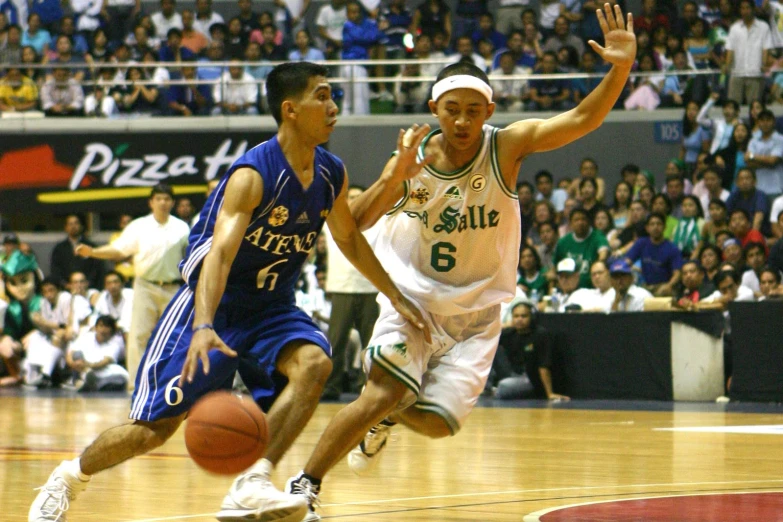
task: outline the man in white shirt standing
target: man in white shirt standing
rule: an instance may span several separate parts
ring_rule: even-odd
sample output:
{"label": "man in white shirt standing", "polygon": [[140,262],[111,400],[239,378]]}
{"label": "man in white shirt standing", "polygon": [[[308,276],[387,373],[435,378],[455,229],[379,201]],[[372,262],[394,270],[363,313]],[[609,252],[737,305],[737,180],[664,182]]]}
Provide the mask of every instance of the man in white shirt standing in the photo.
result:
{"label": "man in white shirt standing", "polygon": [[134,291],[131,323],[128,338],[127,363],[130,373],[129,387],[133,388],[139,363],[153,329],[169,302],[183,282],[178,266],[184,255],[190,230],[188,224],[170,214],[174,204],[173,190],[168,185],[160,184],[152,188],[149,200],[150,214],[132,221],[115,241],[110,244],[95,248],[80,244],[75,251],[78,255],[100,259],[119,261],[132,255],[135,270]]}
{"label": "man in white shirt standing", "polygon": [[182,31],[184,27],[181,14],[176,11],[176,5],[175,0],[160,0],[161,11],[156,12],[151,15],[151,20],[155,29],[155,34],[161,38],[165,37],[170,29],[176,28]]}
{"label": "man in white shirt standing", "polygon": [[329,4],[322,5],[317,15],[316,24],[318,35],[322,41],[322,48],[329,59],[339,58],[339,52],[342,47],[343,28],[347,19],[347,13],[346,0],[332,0]]}
{"label": "man in white shirt standing", "polygon": [[783,193],[783,136],[775,130],[775,116],[768,108],[759,113],[757,121],[762,135],[757,135],[751,139],[745,157],[746,166],[755,169],[756,189],[773,198]]}
{"label": "man in white shirt standing", "polygon": [[772,47],[772,41],[768,24],[755,18],[755,5],[753,0],[740,0],[739,5],[740,20],[736,22],[731,26],[726,43],[726,58],[724,68],[725,74],[731,74],[728,91],[728,98],[734,100],[740,104],[749,103],[761,99],[764,87],[764,73],[767,69],[768,55],[769,51]]}
{"label": "man in white shirt standing", "polygon": [[[331,235],[325,230],[327,242],[327,253],[326,291],[331,295],[332,305],[328,335],[332,350],[333,370],[324,388],[322,398],[329,400],[339,400],[346,367],[347,348],[352,328],[359,332],[361,347],[368,347],[374,325],[379,313],[379,309],[376,299],[379,291],[363,276],[353,266],[340,251]],[[347,197],[349,204],[364,192],[364,187],[353,185],[348,188]],[[371,245],[378,228],[374,227],[363,233]]]}
{"label": "man in white shirt standing", "polygon": [[651,293],[644,289],[633,284],[634,279],[631,266],[624,260],[618,260],[611,264],[610,269],[611,282],[615,292],[615,295],[611,307],[611,312],[639,312],[644,311],[644,304],[646,299],[653,297]]}

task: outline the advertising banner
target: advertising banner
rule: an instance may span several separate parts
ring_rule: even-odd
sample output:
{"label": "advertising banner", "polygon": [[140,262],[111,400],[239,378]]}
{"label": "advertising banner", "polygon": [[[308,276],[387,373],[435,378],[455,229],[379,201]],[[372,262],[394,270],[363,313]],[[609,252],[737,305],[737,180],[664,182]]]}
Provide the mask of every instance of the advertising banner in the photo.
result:
{"label": "advertising banner", "polygon": [[3,135],[0,144],[0,207],[3,213],[24,212],[60,213],[71,212],[144,212],[151,187],[163,182],[174,187],[175,195],[200,195],[205,193],[207,181],[221,176],[233,162],[253,146],[273,136],[271,132],[246,133],[234,132],[198,132],[194,133],[172,132],[133,133],[43,134]]}

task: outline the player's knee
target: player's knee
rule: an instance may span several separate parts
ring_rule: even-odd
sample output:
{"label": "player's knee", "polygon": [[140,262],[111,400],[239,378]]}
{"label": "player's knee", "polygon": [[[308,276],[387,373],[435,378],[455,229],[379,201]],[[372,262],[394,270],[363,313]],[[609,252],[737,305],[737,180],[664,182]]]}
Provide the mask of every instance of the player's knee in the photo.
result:
{"label": "player's knee", "polygon": [[332,370],[332,363],[330,359],[321,348],[313,345],[304,345],[299,348],[287,375],[291,382],[307,382],[308,386],[322,388],[325,383],[328,379]]}
{"label": "player's knee", "polygon": [[447,423],[441,417],[436,417],[426,424],[423,435],[433,439],[445,438],[454,435]]}
{"label": "player's knee", "polygon": [[177,430],[182,421],[182,417],[163,419],[151,422],[136,421],[135,424],[141,427],[145,428],[142,444],[144,450],[148,451],[156,448],[164,444]]}

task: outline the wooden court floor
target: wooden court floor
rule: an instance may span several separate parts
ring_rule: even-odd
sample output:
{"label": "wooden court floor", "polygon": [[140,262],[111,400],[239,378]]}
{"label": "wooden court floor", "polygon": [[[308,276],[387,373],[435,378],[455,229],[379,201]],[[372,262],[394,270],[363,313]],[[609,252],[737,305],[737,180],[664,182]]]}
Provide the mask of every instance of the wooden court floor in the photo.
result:
{"label": "wooden court floor", "polygon": [[[460,434],[448,439],[431,441],[397,428],[376,476],[362,479],[352,475],[343,461],[327,478],[321,498],[323,519],[339,521],[522,521],[527,514],[553,507],[590,502],[710,492],[724,493],[783,491],[783,409],[772,409],[773,414],[669,411],[595,411],[552,407],[537,409],[505,408],[477,408]],[[125,420],[130,402],[123,398],[17,396],[0,396],[0,521],[23,521],[35,491],[61,459],[74,457],[97,433]],[[70,522],[207,521],[218,508],[231,480],[206,474],[187,458],[181,431],[156,452],[98,475],[68,513]],[[278,486],[301,468],[329,419],[341,405],[322,404],[307,428],[275,473]],[[738,431],[758,430],[770,433],[726,433],[725,426],[752,426]],[[719,432],[664,431],[660,429],[708,427]],[[741,520],[730,515],[722,520]]]}

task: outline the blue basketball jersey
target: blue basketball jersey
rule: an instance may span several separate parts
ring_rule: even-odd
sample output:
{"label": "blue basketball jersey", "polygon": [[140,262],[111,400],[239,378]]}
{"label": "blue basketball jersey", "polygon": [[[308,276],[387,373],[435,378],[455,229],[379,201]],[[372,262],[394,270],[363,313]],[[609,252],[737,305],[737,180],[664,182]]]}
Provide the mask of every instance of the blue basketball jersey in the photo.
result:
{"label": "blue basketball jersey", "polygon": [[344,183],[344,166],[339,158],[320,147],[316,148],[314,163],[314,176],[311,185],[305,190],[287,161],[276,136],[248,151],[233,164],[208,199],[190,235],[186,255],[179,267],[190,289],[195,289],[203,261],[211,246],[215,222],[223,201],[228,180],[237,169],[247,167],[259,173],[263,182],[263,195],[261,203],[255,210],[229,274],[222,302],[234,306],[262,308],[270,304],[294,304],[295,286],[302,268]]}

